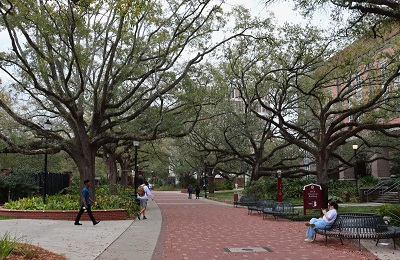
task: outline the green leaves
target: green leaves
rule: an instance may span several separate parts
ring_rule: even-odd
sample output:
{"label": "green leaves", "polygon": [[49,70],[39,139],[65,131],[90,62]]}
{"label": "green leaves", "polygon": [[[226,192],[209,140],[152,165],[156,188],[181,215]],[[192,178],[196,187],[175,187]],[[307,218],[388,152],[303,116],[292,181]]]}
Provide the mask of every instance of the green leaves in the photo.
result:
{"label": "green leaves", "polygon": [[[27,198],[23,198],[15,201],[11,201],[4,204],[4,208],[20,210],[78,210],[80,207],[80,193],[77,189],[71,194],[62,195],[64,194],[49,195],[46,199],[46,205],[44,205],[41,197],[36,196]],[[112,194],[111,190],[112,186],[101,186],[96,188],[98,206],[92,206],[93,210],[100,209],[127,209],[128,218],[133,213],[137,211],[137,205],[134,204],[132,200],[133,188],[124,189],[121,185],[115,185],[113,190],[117,190],[116,194]]]}
{"label": "green leaves", "polygon": [[7,231],[0,240],[0,260],[4,260],[8,258],[6,257],[11,253],[21,240],[20,238],[15,238],[17,237],[12,238],[10,237],[10,233],[11,232]]}

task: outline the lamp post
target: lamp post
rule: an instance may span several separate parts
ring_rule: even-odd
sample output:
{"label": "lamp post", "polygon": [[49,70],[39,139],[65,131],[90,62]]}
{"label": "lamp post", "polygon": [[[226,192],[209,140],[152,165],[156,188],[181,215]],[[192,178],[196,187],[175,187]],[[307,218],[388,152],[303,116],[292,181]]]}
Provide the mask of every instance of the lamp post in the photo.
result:
{"label": "lamp post", "polygon": [[355,195],[358,199],[359,198],[358,183],[358,179],[357,162],[357,153],[358,145],[354,144],[356,145],[352,145],[352,147],[354,151],[354,173],[356,186]]}
{"label": "lamp post", "polygon": [[204,189],[204,197],[207,198],[207,174],[208,176],[207,172],[208,168],[207,163],[205,163],[204,179],[204,187],[203,185]]}
{"label": "lamp post", "polygon": [[[47,167],[48,161],[47,163],[48,156],[47,151],[46,149],[44,160],[44,169],[43,184],[42,191],[43,203],[46,204],[46,196],[47,178]],[[47,131],[51,130],[52,126],[52,125],[48,118],[47,120],[44,124],[44,129]],[[45,136],[45,144],[47,150],[47,136]]]}
{"label": "lamp post", "polygon": [[137,187],[138,177],[138,161],[137,163],[138,157],[138,151],[139,141],[133,141],[133,144],[135,148],[135,167],[134,182],[135,192],[135,196],[137,195],[137,191],[138,185]]}

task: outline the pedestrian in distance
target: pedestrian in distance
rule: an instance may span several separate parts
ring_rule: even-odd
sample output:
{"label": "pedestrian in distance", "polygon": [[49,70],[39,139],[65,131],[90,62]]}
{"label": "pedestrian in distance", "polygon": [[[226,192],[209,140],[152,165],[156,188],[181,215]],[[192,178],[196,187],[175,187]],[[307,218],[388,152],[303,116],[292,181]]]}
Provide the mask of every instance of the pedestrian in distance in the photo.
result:
{"label": "pedestrian in distance", "polygon": [[193,189],[191,185],[189,185],[188,188],[188,192],[189,196],[188,194],[188,199],[192,199],[192,197]]}
{"label": "pedestrian in distance", "polygon": [[90,196],[89,188],[91,184],[89,180],[84,180],[84,186],[86,186],[82,189],[80,201],[80,210],[77,215],[74,224],[77,225],[83,225],[79,222],[82,215],[86,210],[90,218],[93,223],[93,225],[97,225],[100,221],[96,221],[92,213],[91,208],[91,203],[96,206],[97,202],[93,200]]}
{"label": "pedestrian in distance", "polygon": [[196,199],[199,199],[200,197],[200,192],[201,190],[198,184],[195,189]]}
{"label": "pedestrian in distance", "polygon": [[139,200],[141,208],[140,212],[138,214],[138,220],[142,219],[141,218],[141,215],[143,215],[143,220],[147,219],[147,217],[145,215],[145,210],[146,212],[148,198],[150,198],[153,200],[154,200],[154,196],[151,192],[148,186],[149,186],[149,183],[146,181],[144,181],[144,184],[140,185],[137,190],[137,197]]}

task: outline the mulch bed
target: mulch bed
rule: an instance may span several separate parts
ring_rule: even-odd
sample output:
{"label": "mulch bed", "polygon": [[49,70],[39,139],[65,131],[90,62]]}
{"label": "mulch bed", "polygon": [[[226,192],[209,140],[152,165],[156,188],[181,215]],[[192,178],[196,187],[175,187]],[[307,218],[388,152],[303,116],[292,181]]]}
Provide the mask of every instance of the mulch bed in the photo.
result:
{"label": "mulch bed", "polygon": [[37,260],[41,259],[52,260],[67,260],[67,258],[63,255],[57,254],[44,249],[40,247],[28,244],[19,244],[13,251],[10,255],[5,258],[8,260],[24,260],[28,259]]}

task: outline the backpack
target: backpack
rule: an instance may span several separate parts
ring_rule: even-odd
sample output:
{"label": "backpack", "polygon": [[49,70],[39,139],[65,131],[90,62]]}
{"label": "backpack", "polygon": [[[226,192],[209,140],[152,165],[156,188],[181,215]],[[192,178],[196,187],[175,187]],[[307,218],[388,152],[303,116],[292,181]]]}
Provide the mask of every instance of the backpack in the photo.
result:
{"label": "backpack", "polygon": [[145,195],[144,186],[142,185],[140,185],[137,190],[138,195],[142,197],[143,196]]}

